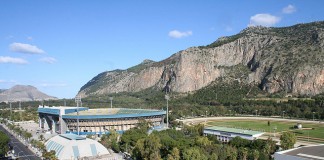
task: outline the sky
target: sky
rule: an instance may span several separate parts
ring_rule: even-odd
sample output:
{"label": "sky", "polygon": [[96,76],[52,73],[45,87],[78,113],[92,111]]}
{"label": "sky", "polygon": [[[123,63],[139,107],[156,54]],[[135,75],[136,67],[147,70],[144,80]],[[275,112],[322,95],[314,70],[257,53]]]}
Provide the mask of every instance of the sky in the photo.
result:
{"label": "sky", "polygon": [[220,37],[236,34],[246,27],[259,25],[269,27],[278,27],[289,26],[299,23],[305,23],[324,20],[324,14],[323,9],[324,1],[318,0],[309,1],[305,0],[250,0],[246,1],[236,0],[217,1],[213,0],[198,1],[194,0],[165,0],[161,1],[143,0],[121,0],[117,1],[109,0],[98,0],[94,1],[78,0],[0,0],[0,89],[7,89],[15,85],[33,85],[46,94],[60,98],[74,98],[82,86],[101,72],[117,69],[126,69],[140,63],[146,59],[160,61],[179,51],[190,47],[210,44]]}

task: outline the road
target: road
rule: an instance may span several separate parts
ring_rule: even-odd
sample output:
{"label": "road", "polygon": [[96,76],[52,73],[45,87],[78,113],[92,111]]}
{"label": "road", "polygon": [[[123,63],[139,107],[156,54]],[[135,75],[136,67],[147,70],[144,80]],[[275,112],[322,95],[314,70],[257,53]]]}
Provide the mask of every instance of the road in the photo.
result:
{"label": "road", "polygon": [[21,142],[14,136],[10,133],[1,125],[0,126],[0,130],[2,131],[10,137],[10,143],[9,143],[13,148],[15,157],[24,160],[41,160],[41,158],[37,157],[33,152],[26,147],[26,145]]}

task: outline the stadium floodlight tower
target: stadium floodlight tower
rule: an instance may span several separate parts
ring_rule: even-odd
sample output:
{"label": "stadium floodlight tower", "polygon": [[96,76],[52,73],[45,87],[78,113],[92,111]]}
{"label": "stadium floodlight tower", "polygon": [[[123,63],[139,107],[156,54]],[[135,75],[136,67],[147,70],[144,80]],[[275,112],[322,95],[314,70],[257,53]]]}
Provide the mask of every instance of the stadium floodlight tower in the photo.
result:
{"label": "stadium floodlight tower", "polygon": [[165,98],[167,102],[167,112],[166,110],[167,114],[166,112],[167,120],[167,128],[169,128],[169,124],[168,115],[169,111],[168,110],[168,102],[170,98],[171,97],[167,94],[166,93]]}
{"label": "stadium floodlight tower", "polygon": [[75,101],[77,104],[77,135],[79,135],[79,104],[81,101],[81,96],[77,96],[75,97]]}
{"label": "stadium floodlight tower", "polygon": [[112,107],[112,103],[113,97],[109,97],[111,104],[110,102],[111,109]]}

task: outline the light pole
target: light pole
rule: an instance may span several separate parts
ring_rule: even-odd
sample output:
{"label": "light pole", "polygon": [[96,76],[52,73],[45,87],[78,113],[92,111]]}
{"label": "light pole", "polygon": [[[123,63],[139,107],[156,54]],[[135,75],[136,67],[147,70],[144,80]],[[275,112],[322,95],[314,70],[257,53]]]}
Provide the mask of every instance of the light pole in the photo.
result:
{"label": "light pole", "polygon": [[79,103],[81,102],[81,98],[82,97],[79,96],[75,97],[75,101],[77,104],[77,135],[79,135]]}
{"label": "light pole", "polygon": [[111,109],[112,107],[112,103],[113,97],[109,97],[111,104],[110,102]]}
{"label": "light pole", "polygon": [[284,117],[285,111],[283,111],[283,119]]}
{"label": "light pole", "polygon": [[206,109],[205,113],[206,111],[205,118],[207,118],[207,110]]}
{"label": "light pole", "polygon": [[168,102],[170,98],[168,94],[167,95],[166,93],[165,98],[167,102],[167,116],[166,114],[167,118],[167,128],[169,128],[168,114],[169,113],[168,108]]}
{"label": "light pole", "polygon": [[255,110],[256,114],[256,118],[257,116],[257,114],[258,110]]}
{"label": "light pole", "polygon": [[230,114],[229,116],[231,116],[231,110],[229,110]]}
{"label": "light pole", "polygon": [[314,120],[314,116],[315,112],[313,112],[313,122]]}

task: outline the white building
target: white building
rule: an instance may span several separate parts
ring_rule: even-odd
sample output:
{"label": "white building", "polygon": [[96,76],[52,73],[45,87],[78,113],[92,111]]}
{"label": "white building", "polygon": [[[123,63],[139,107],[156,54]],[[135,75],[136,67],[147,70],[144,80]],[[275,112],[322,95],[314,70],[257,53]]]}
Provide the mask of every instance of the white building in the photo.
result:
{"label": "white building", "polygon": [[219,141],[224,142],[228,142],[235,137],[239,136],[240,137],[249,140],[254,140],[261,136],[265,132],[260,132],[256,131],[239,129],[233,128],[222,127],[216,126],[211,126],[213,127],[208,127],[203,130],[205,131],[203,131],[205,135],[209,134],[211,135],[215,135]]}
{"label": "white building", "polygon": [[291,149],[278,152],[277,151],[274,155],[274,159],[277,160],[307,160],[311,159],[320,160],[324,160],[324,145],[322,144],[323,145],[305,146]]}
{"label": "white building", "polygon": [[92,159],[96,159],[115,160],[122,159],[122,157],[120,157],[116,154],[115,153],[111,153],[101,144],[94,140],[87,138],[75,135],[76,134],[62,134],[54,137],[48,140],[45,144],[46,150],[49,151],[54,150],[58,159],[63,160],[87,159],[91,160]]}

